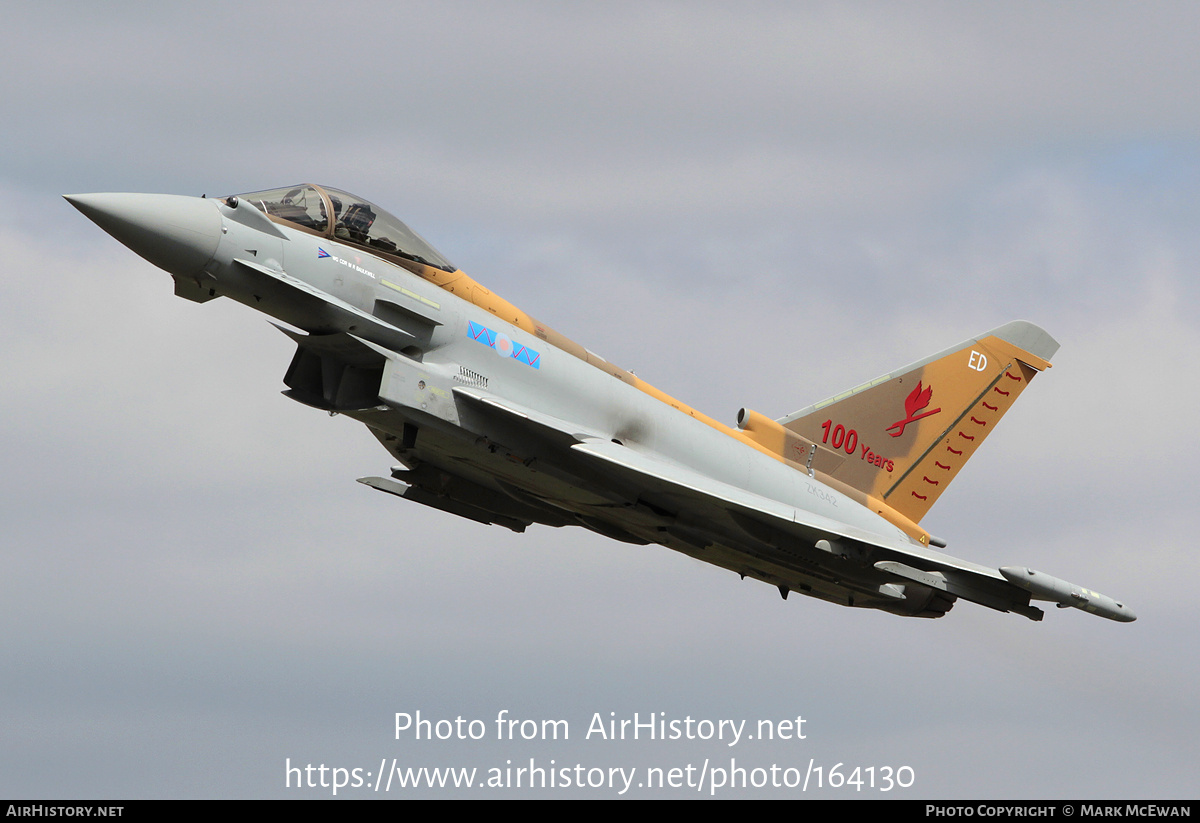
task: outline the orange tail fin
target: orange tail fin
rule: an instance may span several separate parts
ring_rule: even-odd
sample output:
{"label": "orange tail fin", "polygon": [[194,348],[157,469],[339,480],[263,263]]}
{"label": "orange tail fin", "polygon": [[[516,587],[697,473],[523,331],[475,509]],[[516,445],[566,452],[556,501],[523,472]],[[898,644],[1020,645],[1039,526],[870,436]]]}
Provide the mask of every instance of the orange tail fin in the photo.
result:
{"label": "orange tail fin", "polygon": [[1024,321],[1014,321],[938,354],[912,364],[778,420],[784,428],[841,457],[828,475],[879,500],[917,524],[1014,402],[1035,374],[1047,368],[1059,344],[1039,327]]}

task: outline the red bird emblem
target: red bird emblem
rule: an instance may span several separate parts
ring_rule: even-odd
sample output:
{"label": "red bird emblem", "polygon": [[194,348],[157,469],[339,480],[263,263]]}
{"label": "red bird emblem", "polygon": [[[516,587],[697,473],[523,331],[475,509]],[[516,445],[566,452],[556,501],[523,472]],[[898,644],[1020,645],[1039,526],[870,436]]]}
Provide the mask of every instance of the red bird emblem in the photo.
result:
{"label": "red bird emblem", "polygon": [[907,424],[935,414],[941,411],[940,407],[930,411],[923,411],[930,403],[932,396],[932,386],[922,389],[922,383],[919,381],[916,387],[908,396],[905,401],[905,411],[907,416],[888,427],[886,431],[893,437],[898,437],[902,435]]}

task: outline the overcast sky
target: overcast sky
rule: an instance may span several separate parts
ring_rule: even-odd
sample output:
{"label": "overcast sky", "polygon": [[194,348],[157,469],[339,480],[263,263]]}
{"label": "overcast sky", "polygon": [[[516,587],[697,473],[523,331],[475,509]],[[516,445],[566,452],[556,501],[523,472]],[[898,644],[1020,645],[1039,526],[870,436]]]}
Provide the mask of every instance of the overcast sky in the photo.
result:
{"label": "overcast sky", "polygon": [[[286,762],[377,771],[383,758],[414,766],[517,767],[717,766],[911,768],[913,787],[871,797],[1196,797],[1200,764],[1196,601],[1200,217],[1200,12],[1194,4],[878,3],[105,3],[9,3],[0,37],[0,239],[6,252],[0,294],[4,466],[1,480],[0,795],[39,797],[303,797],[330,791],[286,789]],[[581,343],[725,423],[744,405],[774,418],[1017,317],[1043,325],[1063,348],[924,522],[955,554],[988,565],[1028,565],[1124,600],[1140,615],[1130,626],[1052,607],[1041,624],[960,601],[943,620],[908,619],[792,596],[658,547],[629,547],[581,530],[536,528],[520,536],[372,492],[353,479],[386,472],[392,461],[363,426],[301,406],[279,395],[294,346],[251,310],[222,299],[200,306],[172,297],[170,279],[115,242],[59,198],[64,193],[116,190],[225,195],[305,181],[330,184],[369,198],[398,215],[477,280]],[[805,718],[804,741],[606,741],[583,738],[594,715],[747,720]],[[395,713],[487,721],[486,741],[396,740]],[[568,720],[570,741],[497,742],[493,720],[505,708],[515,718]],[[748,789],[720,796],[801,796],[798,790]],[[631,796],[692,797],[695,791],[632,789]],[[809,796],[855,797],[846,787]]]}

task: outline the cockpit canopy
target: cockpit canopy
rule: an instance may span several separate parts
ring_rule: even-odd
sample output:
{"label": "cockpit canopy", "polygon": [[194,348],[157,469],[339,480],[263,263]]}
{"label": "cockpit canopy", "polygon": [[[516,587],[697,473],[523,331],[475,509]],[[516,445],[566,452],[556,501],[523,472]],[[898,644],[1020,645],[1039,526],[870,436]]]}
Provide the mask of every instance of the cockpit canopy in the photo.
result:
{"label": "cockpit canopy", "polygon": [[401,221],[369,201],[338,189],[307,184],[277,189],[237,195],[237,199],[247,201],[269,215],[309,231],[327,236],[349,244],[365,247],[376,253],[395,256],[453,273],[457,268]]}

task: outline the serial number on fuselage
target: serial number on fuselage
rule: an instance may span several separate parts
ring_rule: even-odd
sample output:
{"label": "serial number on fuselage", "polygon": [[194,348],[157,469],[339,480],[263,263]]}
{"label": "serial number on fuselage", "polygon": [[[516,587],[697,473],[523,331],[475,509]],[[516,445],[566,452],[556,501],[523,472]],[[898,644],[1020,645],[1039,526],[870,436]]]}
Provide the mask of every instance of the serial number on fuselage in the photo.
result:
{"label": "serial number on fuselage", "polygon": [[831,491],[809,483],[807,487],[809,494],[817,497],[835,507],[839,504],[836,497]]}

